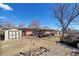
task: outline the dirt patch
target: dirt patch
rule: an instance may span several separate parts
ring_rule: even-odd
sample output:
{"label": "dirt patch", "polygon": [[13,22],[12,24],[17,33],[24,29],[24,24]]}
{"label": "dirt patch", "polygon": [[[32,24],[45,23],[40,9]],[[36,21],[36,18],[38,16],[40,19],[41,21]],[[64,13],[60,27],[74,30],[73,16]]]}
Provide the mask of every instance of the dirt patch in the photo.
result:
{"label": "dirt patch", "polygon": [[[2,52],[3,52],[2,55],[7,55],[5,56],[9,55],[9,56],[17,54],[20,52],[22,52],[32,50],[37,48],[44,47],[48,49],[49,49],[48,55],[47,53],[46,56],[54,56],[54,55],[57,56],[57,55],[60,56],[65,56],[69,55],[70,50],[68,48],[64,48],[63,46],[56,44],[56,41],[59,41],[59,37],[45,37],[41,38],[31,37],[25,37],[17,40],[13,40],[7,41],[2,42],[3,47]],[[40,54],[43,56],[44,55],[45,56],[44,54]]]}

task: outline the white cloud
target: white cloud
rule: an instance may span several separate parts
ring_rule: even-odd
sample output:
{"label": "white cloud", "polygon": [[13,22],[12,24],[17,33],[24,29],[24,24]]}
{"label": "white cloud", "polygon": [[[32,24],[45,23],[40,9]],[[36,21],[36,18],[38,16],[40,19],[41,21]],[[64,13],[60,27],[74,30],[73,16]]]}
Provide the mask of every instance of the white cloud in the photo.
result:
{"label": "white cloud", "polygon": [[5,19],[5,17],[1,16],[0,15],[0,19]]}
{"label": "white cloud", "polygon": [[0,8],[2,8],[6,10],[13,11],[13,9],[9,6],[6,4],[0,3]]}

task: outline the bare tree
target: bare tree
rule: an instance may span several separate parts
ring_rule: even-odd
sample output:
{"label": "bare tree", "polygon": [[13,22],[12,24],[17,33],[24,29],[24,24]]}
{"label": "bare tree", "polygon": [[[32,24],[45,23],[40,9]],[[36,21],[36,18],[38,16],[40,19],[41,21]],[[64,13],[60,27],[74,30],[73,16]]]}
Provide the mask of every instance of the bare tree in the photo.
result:
{"label": "bare tree", "polygon": [[38,31],[40,27],[40,23],[38,19],[36,18],[32,20],[32,21],[28,26],[28,28],[34,29],[33,32],[33,36],[37,36],[36,37],[38,36]]}
{"label": "bare tree", "polygon": [[19,23],[18,28],[24,28],[24,23],[20,22],[22,23]]}
{"label": "bare tree", "polygon": [[50,27],[46,26],[42,28],[46,29],[50,29]]}
{"label": "bare tree", "polygon": [[77,16],[79,16],[79,5],[77,4],[59,4],[59,5],[54,7],[53,9],[54,17],[59,21],[60,25],[62,28],[62,37],[61,42],[64,37],[64,33],[66,29],[67,29],[71,22],[72,23],[74,21]]}
{"label": "bare tree", "polygon": [[40,23],[38,19],[36,18],[33,20],[32,21],[28,26],[30,28],[40,28]]}
{"label": "bare tree", "polygon": [[[32,34],[34,37],[35,35],[37,39],[38,36],[38,28],[40,28],[40,23],[38,19],[36,18],[34,18],[28,26],[28,28],[34,29]],[[30,45],[29,50],[31,56],[31,47],[32,41],[30,39]]]}
{"label": "bare tree", "polygon": [[8,28],[15,28],[15,27],[11,22],[7,21],[5,21],[3,25],[3,27]]}

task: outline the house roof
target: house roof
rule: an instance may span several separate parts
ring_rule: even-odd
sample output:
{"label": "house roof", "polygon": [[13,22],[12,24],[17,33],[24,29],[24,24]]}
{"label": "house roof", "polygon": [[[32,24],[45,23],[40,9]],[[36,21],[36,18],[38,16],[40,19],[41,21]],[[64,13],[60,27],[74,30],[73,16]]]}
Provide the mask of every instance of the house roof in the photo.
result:
{"label": "house roof", "polygon": [[51,31],[57,31],[52,29],[48,29],[36,28],[38,29],[34,28],[23,28],[20,30],[40,30]]}

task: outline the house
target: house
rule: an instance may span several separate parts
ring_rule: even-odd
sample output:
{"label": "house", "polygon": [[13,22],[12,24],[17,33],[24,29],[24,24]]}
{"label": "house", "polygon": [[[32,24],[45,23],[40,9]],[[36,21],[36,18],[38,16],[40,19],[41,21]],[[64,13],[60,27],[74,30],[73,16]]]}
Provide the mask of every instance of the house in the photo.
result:
{"label": "house", "polygon": [[38,36],[51,35],[56,35],[57,33],[57,31],[55,30],[49,29],[45,29],[37,28],[39,29],[33,28],[24,28],[20,29],[22,30],[22,36]]}
{"label": "house", "polygon": [[18,29],[14,28],[2,28],[0,31],[0,40],[4,40],[15,39],[21,38],[22,34],[21,36],[22,32],[22,31]]}

